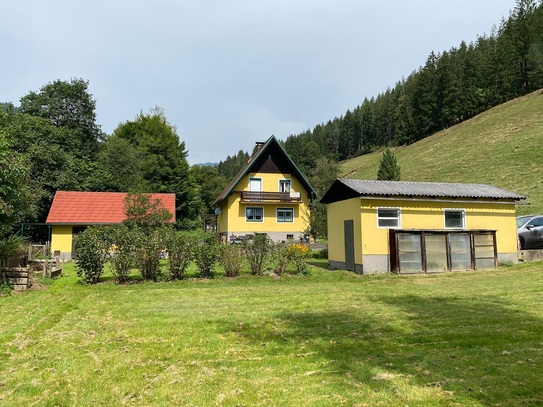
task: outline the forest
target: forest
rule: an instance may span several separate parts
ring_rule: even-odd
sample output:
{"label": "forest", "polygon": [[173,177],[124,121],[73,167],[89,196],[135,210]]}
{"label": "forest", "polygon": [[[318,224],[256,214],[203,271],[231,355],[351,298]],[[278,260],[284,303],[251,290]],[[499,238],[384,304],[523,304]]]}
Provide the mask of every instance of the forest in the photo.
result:
{"label": "forest", "polygon": [[289,136],[285,141],[285,148],[301,169],[310,174],[318,159],[324,157],[335,161],[349,159],[375,150],[380,147],[407,145],[468,119],[490,108],[543,87],[543,8],[540,1],[530,0],[518,0],[509,17],[493,28],[491,34],[479,36],[475,41],[468,44],[463,42],[447,51],[437,53],[432,51],[423,66],[376,97],[364,99],[360,105],[341,116],[320,124],[300,134]]}
{"label": "forest", "polygon": [[[43,224],[56,190],[140,192],[168,192],[176,194],[176,218],[179,229],[191,229],[200,226],[201,215],[213,212],[212,202],[248,159],[251,153],[242,151],[227,157],[216,166],[188,166],[186,146],[160,108],[137,114],[134,119],[122,123],[110,134],[105,134],[96,122],[96,101],[89,92],[89,82],[83,79],[74,78],[69,81],[56,80],[21,97],[19,105],[0,103],[0,238],[20,229],[23,223],[31,233],[33,225]],[[424,65],[376,97],[365,98],[361,104],[339,117],[317,125],[313,129],[285,138],[284,147],[321,196],[338,173],[338,162],[385,147],[407,145],[474,116],[496,105],[543,87],[543,7],[540,0],[517,0],[515,7],[488,35],[483,35],[470,43],[463,42],[447,51],[430,53]],[[314,212],[324,211],[319,206]]]}

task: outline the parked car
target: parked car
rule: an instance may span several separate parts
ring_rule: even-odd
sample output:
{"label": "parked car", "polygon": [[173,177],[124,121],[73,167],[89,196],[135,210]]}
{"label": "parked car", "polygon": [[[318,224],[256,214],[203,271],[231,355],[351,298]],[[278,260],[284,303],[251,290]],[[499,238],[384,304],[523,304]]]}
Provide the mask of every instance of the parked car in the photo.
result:
{"label": "parked car", "polygon": [[526,216],[521,216],[516,218],[518,237],[519,243],[519,247],[521,250],[543,248],[543,215],[528,215]]}

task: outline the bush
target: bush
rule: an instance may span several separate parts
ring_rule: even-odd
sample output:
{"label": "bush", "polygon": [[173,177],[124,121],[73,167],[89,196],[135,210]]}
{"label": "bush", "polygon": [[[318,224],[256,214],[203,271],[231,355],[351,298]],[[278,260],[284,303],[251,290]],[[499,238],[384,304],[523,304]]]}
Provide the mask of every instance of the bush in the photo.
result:
{"label": "bush", "polygon": [[136,237],[133,231],[124,224],[109,225],[107,231],[110,251],[108,257],[111,270],[117,283],[123,283],[127,281],[129,273],[135,262],[134,258],[136,251]]}
{"label": "bush", "polygon": [[84,278],[86,283],[91,284],[97,283],[103,271],[104,266],[107,260],[107,256],[109,247],[109,240],[107,237],[105,227],[101,226],[91,226],[74,238],[74,246],[76,254],[75,262],[77,270],[77,275]]}
{"label": "bush", "polygon": [[220,250],[219,243],[215,235],[211,234],[206,234],[204,237],[204,241],[196,247],[195,254],[195,260],[200,273],[200,276],[204,278],[210,278],[214,276],[214,266],[218,259],[220,254],[219,251]]}
{"label": "bush", "polygon": [[190,263],[193,260],[198,243],[198,237],[187,232],[180,232],[170,228],[166,236],[166,247],[168,254],[168,268],[171,280],[175,280],[183,278],[184,274]]}
{"label": "bush", "polygon": [[311,253],[311,257],[317,259],[328,259],[328,249],[324,248],[324,249],[314,251]]}
{"label": "bush", "polygon": [[269,238],[266,234],[256,234],[249,239],[245,240],[242,244],[243,251],[249,263],[252,275],[261,275],[264,263],[270,253],[272,246],[271,240]]}
{"label": "bush", "polygon": [[0,297],[3,296],[7,296],[11,295],[11,292],[13,288],[10,284],[0,282]]}
{"label": "bush", "polygon": [[303,274],[306,270],[306,260],[309,256],[310,250],[308,246],[300,244],[294,244],[288,247],[288,255],[289,259],[293,262],[295,270],[295,274]]}
{"label": "bush", "polygon": [[278,242],[273,245],[271,252],[272,261],[273,261],[276,273],[279,275],[283,275],[291,261],[289,254],[289,248],[291,247],[282,242]]}
{"label": "bush", "polygon": [[13,235],[0,239],[0,258],[3,259],[12,258],[26,255],[28,252],[28,247],[23,238],[16,235]]}
{"label": "bush", "polygon": [[224,269],[227,277],[234,277],[238,276],[242,265],[243,259],[243,251],[241,246],[236,244],[231,245],[225,245],[221,246],[221,262]]}
{"label": "bush", "polygon": [[136,259],[137,265],[143,279],[148,280],[156,281],[159,273],[159,262],[166,245],[165,237],[167,228],[166,226],[157,226],[150,228],[137,227],[133,229],[136,247]]}

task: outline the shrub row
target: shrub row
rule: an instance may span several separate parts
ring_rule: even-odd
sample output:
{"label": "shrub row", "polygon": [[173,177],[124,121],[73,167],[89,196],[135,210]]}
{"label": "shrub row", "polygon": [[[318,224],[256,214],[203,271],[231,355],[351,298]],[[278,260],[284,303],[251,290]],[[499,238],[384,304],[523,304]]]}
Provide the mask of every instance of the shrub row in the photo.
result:
{"label": "shrub row", "polygon": [[173,280],[182,279],[189,265],[194,262],[198,268],[200,277],[209,278],[215,276],[215,266],[220,263],[228,277],[238,276],[245,259],[253,275],[262,275],[267,264],[272,264],[274,272],[282,276],[291,264],[294,273],[299,274],[306,272],[306,260],[310,255],[309,247],[299,244],[288,245],[283,243],[274,243],[264,234],[257,234],[237,245],[221,245],[214,234],[206,234],[203,239],[193,233],[178,231],[167,225],[156,225],[152,227],[122,223],[114,225],[89,227],[75,238],[76,265],[78,276],[91,285],[97,283],[107,263],[117,283],[126,282],[132,269],[136,267],[144,280],[156,281],[159,276],[159,263],[161,258],[167,257],[168,279]]}

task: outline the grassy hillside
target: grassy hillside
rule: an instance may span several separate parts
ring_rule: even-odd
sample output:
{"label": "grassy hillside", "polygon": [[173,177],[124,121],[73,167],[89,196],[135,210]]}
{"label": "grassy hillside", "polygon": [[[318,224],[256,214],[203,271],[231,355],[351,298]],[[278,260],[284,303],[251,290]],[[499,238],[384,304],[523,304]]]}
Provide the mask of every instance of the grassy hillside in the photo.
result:
{"label": "grassy hillside", "polygon": [[[530,204],[517,207],[518,214],[535,213],[543,213],[543,122],[543,90],[524,96],[492,109],[456,126],[452,127],[411,145],[393,149],[401,169],[402,181],[461,182],[491,184],[515,192],[526,195]],[[382,154],[381,151],[343,162],[341,166],[342,177],[365,179],[375,179]]]}

